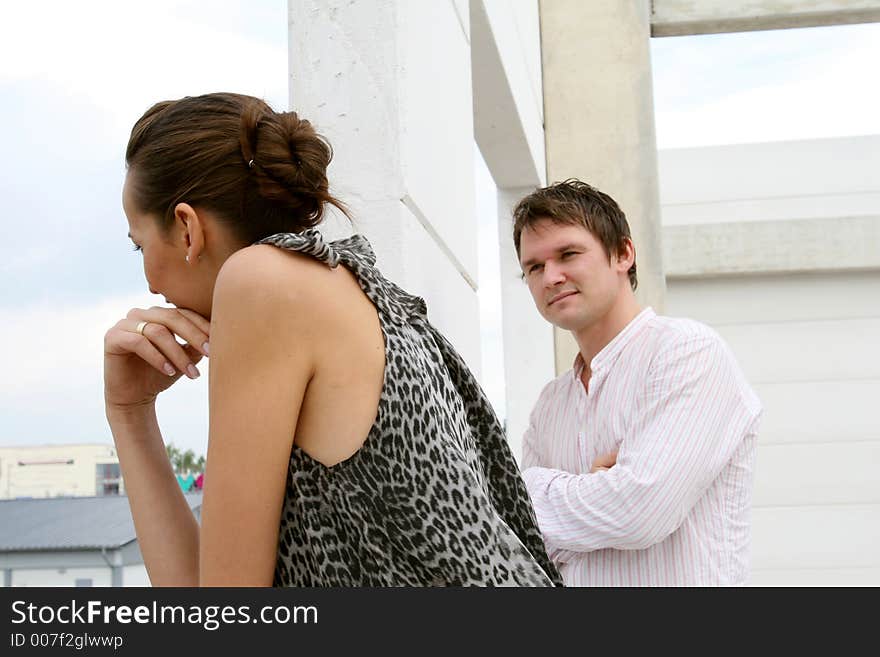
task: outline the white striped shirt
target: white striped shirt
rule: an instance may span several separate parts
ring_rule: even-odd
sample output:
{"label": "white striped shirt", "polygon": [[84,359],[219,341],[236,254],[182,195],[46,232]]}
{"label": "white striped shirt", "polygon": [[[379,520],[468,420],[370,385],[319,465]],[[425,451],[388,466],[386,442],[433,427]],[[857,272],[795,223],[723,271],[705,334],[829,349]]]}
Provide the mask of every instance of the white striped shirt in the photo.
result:
{"label": "white striped shirt", "polygon": [[[748,577],[751,535],[751,502],[757,431],[762,408],[727,346],[712,329],[695,321],[658,316],[647,307],[592,359],[588,392],[579,379],[584,364],[579,354],[572,369],[549,383],[540,394],[523,441],[523,473],[549,553],[569,586],[615,586],[742,585]],[[593,459],[619,448],[616,466],[590,475]]]}

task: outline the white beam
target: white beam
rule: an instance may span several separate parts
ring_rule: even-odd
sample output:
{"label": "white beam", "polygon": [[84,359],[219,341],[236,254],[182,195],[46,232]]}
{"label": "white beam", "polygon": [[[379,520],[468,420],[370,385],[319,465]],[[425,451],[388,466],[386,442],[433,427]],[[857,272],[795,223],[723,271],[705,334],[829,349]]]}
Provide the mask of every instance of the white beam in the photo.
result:
{"label": "white beam", "polygon": [[809,27],[875,22],[880,21],[880,0],[652,0],[651,36],[657,37]]}
{"label": "white beam", "polygon": [[[470,4],[471,58],[473,93],[474,134],[482,155],[498,188],[540,187],[546,183],[546,172],[542,97],[540,73],[540,43],[537,4],[501,2],[494,0],[472,0]],[[527,39],[529,26],[534,28],[534,39]],[[534,63],[535,71],[529,69],[530,61]],[[526,24],[520,26],[518,17]]]}
{"label": "white beam", "polygon": [[737,222],[714,224],[668,226],[663,229],[664,260],[667,278],[685,278],[748,274],[880,270],[880,215],[869,216],[789,220]]}

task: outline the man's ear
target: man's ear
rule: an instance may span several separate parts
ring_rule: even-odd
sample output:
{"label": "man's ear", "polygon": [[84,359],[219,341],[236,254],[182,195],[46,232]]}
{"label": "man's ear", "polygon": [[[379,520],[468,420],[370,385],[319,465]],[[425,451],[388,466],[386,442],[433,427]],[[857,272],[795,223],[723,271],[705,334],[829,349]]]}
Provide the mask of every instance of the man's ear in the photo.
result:
{"label": "man's ear", "polygon": [[196,263],[200,259],[204,249],[204,220],[194,208],[186,203],[178,203],[175,207],[174,211],[175,223],[179,232],[185,252],[186,261],[192,264]]}
{"label": "man's ear", "polygon": [[631,238],[623,238],[617,254],[616,267],[618,271],[627,272],[629,271],[635,261],[635,248]]}

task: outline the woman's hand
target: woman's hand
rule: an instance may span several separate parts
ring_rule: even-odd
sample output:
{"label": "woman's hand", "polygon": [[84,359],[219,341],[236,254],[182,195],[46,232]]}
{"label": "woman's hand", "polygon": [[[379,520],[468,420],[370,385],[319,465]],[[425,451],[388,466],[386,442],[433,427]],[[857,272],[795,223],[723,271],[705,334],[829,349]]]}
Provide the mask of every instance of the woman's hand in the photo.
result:
{"label": "woman's hand", "polygon": [[598,456],[594,459],[591,465],[590,474],[608,470],[616,464],[617,451],[615,451],[610,453]]}
{"label": "woman's hand", "polygon": [[[210,321],[189,309],[154,307],[149,309],[133,309],[105,334],[104,361],[105,401],[107,411],[124,410],[153,405],[158,394],[168,388],[185,373],[192,379],[199,377],[199,373],[195,366],[208,351]],[[177,343],[175,336],[182,338],[186,344]],[[146,322],[139,333],[138,328],[141,322]]]}

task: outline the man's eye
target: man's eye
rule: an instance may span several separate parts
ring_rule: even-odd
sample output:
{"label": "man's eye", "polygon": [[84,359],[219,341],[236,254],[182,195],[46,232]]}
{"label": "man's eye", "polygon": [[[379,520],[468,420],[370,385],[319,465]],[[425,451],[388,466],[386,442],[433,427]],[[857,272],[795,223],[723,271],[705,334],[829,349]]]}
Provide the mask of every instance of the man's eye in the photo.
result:
{"label": "man's eye", "polygon": [[543,268],[543,265],[535,264],[530,267],[528,271],[529,274],[535,273],[539,271]]}
{"label": "man's eye", "polygon": [[142,249],[142,247],[140,245],[134,244],[132,248],[133,248],[134,251],[141,251]]}
{"label": "man's eye", "polygon": [[562,254],[563,259],[564,258],[565,258],[576,255],[577,253],[578,252],[571,251],[567,251]]}

